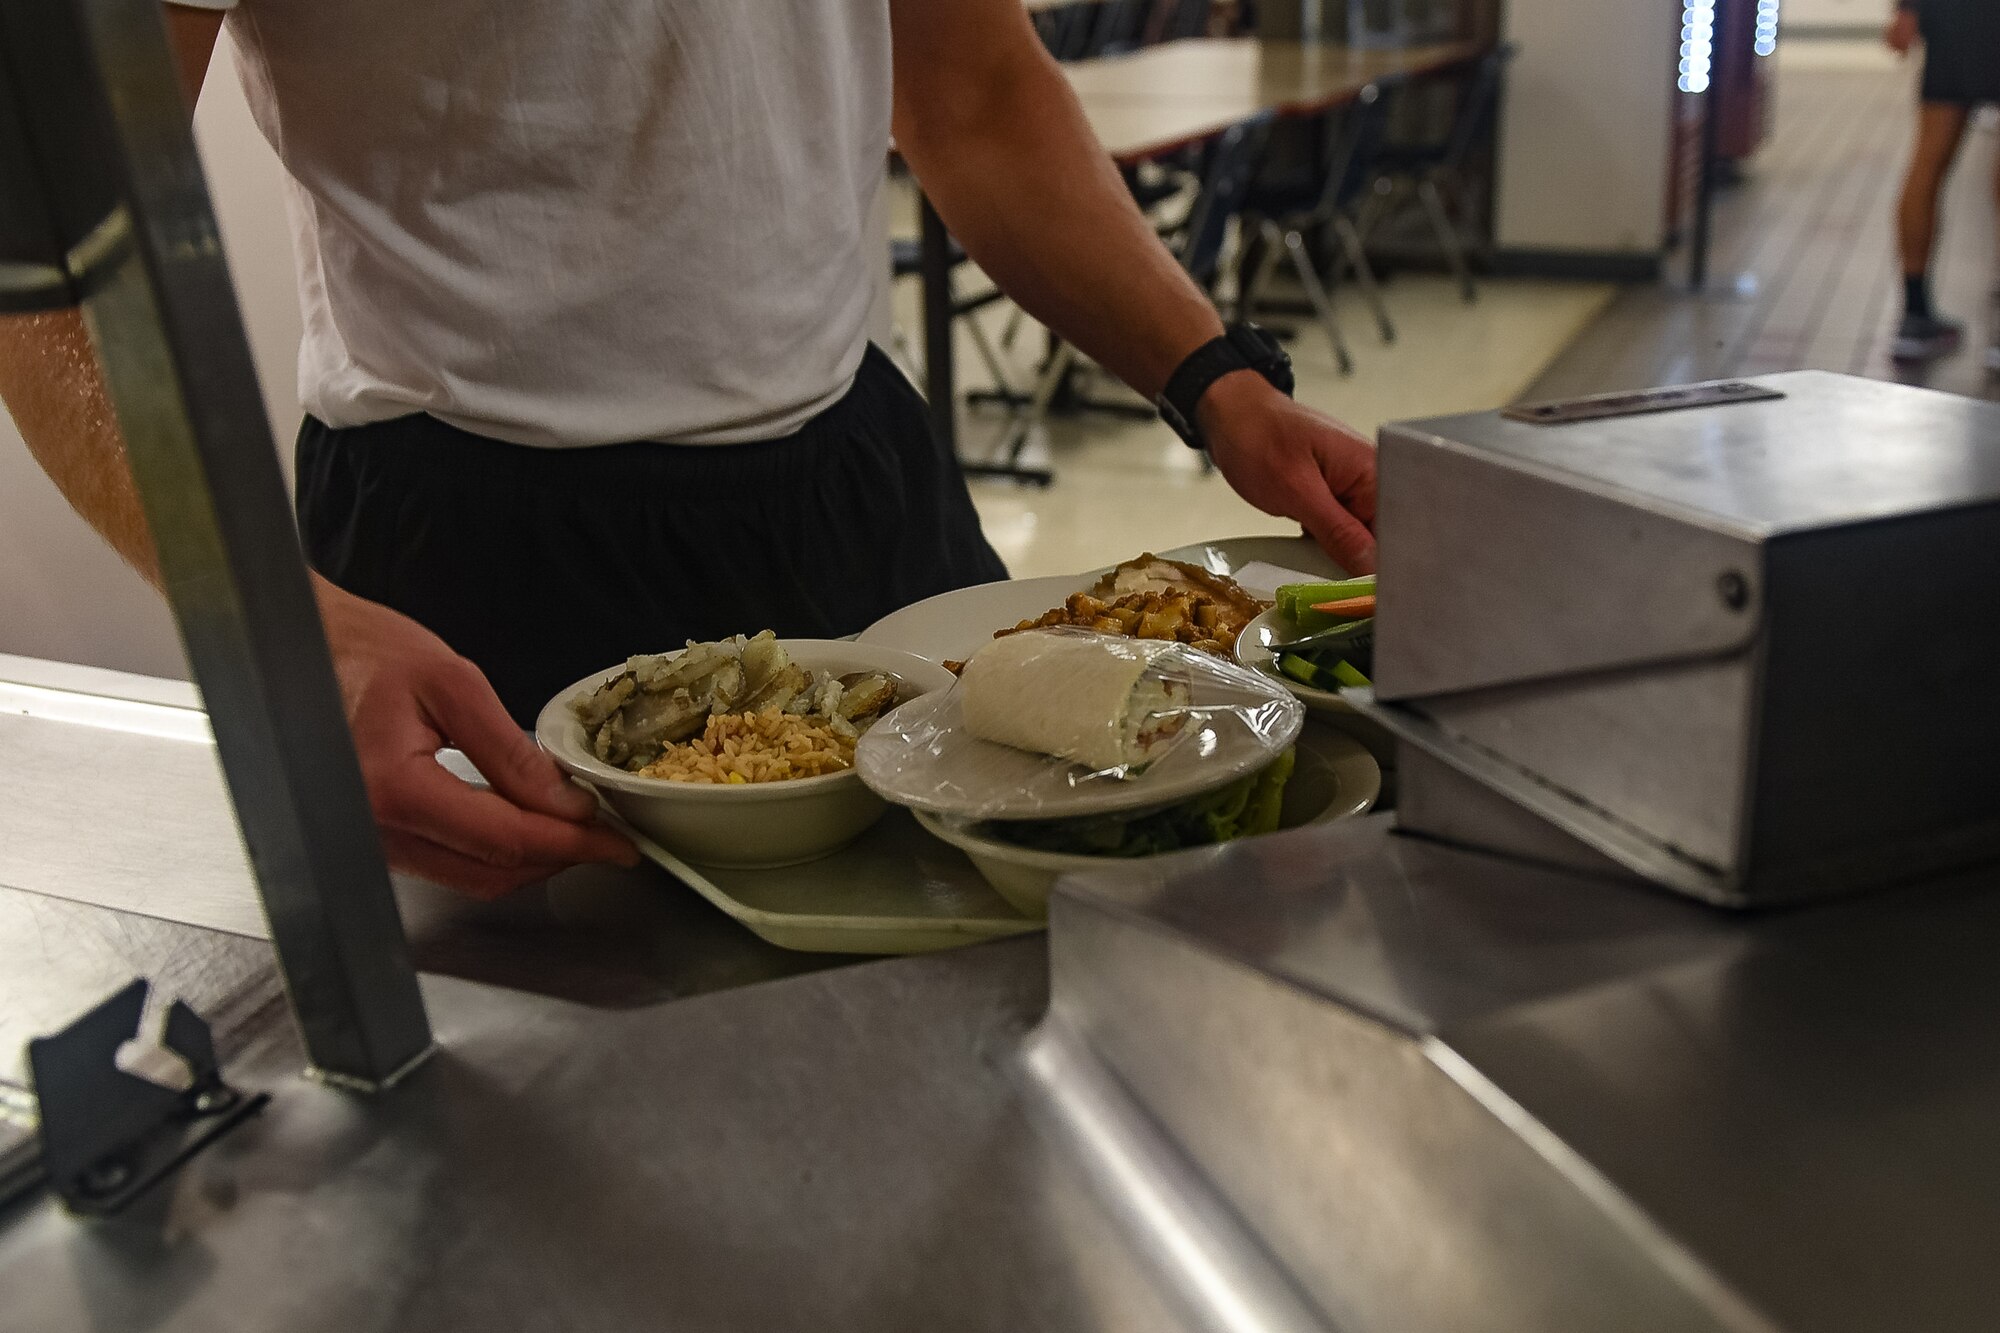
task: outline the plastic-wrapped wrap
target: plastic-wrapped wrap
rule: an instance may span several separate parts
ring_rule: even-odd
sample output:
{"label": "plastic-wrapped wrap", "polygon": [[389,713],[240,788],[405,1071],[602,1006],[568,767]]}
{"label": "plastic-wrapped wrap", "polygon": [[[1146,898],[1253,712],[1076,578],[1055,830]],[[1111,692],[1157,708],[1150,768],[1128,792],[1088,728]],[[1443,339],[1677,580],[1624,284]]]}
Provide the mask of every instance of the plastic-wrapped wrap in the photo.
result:
{"label": "plastic-wrapped wrap", "polygon": [[917,809],[964,819],[1049,819],[1163,808],[1267,767],[1298,736],[1304,708],[1278,684],[1240,665],[1174,644],[1133,640],[1078,630],[1048,629],[1009,635],[979,650],[954,689],[915,701],[884,717],[862,740],[855,760],[863,782],[888,799]]}

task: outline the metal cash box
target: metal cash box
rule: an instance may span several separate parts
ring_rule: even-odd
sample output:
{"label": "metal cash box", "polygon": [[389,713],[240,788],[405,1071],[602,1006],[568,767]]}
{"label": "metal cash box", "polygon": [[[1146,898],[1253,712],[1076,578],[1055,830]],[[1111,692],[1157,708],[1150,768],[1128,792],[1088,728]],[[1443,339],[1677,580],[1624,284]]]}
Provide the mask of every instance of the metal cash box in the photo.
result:
{"label": "metal cash box", "polygon": [[1829,896],[2000,855],[2000,404],[1827,373],[1801,373],[1390,425],[1381,432],[1381,585],[1372,710],[1404,741],[1400,823],[1413,831],[1549,860],[1624,871],[1719,904],[1748,906]]}

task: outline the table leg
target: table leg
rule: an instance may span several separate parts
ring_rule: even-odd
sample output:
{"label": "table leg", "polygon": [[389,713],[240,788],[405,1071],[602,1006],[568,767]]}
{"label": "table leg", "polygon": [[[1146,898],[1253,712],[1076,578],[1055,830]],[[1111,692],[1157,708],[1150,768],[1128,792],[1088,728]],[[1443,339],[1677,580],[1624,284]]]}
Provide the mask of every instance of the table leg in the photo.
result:
{"label": "table leg", "polygon": [[949,239],[944,224],[927,197],[920,193],[921,233],[920,272],[922,280],[926,391],[934,434],[956,456],[955,383],[952,345],[952,295],[950,279]]}
{"label": "table leg", "polygon": [[[933,432],[955,458],[959,456],[956,437],[956,397],[952,339],[953,295],[950,280],[950,250],[947,229],[926,196],[920,195],[921,236],[920,271],[923,288],[926,390]],[[960,461],[961,469],[967,476],[1000,476],[1035,485],[1049,485],[1053,476],[1047,469],[1021,466],[1014,458],[1002,462],[986,463]]]}

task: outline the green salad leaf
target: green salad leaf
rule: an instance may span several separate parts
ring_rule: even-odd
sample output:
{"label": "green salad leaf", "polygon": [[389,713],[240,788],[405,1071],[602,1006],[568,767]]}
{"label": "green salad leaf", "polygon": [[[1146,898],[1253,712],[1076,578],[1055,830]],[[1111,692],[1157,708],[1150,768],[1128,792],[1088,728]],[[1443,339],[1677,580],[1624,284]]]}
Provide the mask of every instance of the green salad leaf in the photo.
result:
{"label": "green salad leaf", "polygon": [[1110,857],[1140,857],[1217,844],[1278,830],[1284,789],[1295,767],[1295,752],[1288,747],[1274,762],[1261,771],[1171,808],[1127,819],[1120,817],[1026,821],[997,821],[981,826],[981,833],[1026,847],[1053,852]]}

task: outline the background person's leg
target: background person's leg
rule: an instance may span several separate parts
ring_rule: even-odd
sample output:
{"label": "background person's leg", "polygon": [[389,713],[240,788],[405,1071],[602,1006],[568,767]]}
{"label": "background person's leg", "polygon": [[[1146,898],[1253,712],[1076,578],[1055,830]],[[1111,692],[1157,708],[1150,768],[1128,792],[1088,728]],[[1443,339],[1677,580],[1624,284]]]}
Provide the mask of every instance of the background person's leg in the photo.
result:
{"label": "background person's leg", "polygon": [[1924,360],[1947,353],[1958,344],[1961,326],[1941,318],[1932,306],[1928,271],[1936,237],[1938,208],[1942,187],[1962,139],[1971,108],[1961,104],[1927,101],[1920,103],[1915,141],[1897,212],[1898,241],[1905,287],[1904,315],[1892,351],[1898,360]]}

